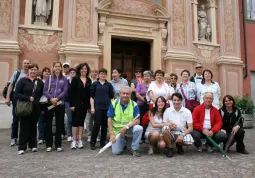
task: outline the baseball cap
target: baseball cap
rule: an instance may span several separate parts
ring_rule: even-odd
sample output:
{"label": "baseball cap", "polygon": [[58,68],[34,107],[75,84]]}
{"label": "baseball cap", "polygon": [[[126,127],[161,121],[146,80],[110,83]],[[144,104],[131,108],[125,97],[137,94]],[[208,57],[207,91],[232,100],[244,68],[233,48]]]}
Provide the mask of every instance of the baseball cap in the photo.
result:
{"label": "baseball cap", "polygon": [[67,65],[69,66],[71,65],[67,62],[66,62],[64,63],[63,63],[62,67],[63,65],[63,67]]}

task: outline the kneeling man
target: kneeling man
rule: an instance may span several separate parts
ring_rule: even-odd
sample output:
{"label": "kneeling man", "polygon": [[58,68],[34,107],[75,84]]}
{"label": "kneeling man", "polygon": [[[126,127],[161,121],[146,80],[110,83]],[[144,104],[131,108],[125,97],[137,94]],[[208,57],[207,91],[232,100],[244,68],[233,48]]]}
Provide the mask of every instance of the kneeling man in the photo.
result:
{"label": "kneeling man", "polygon": [[[209,92],[206,92],[203,99],[204,101],[205,102],[195,108],[192,114],[193,120],[193,127],[194,129],[191,134],[195,142],[194,143],[195,147],[196,147],[198,152],[202,152],[202,143],[200,139],[205,137],[202,133],[210,137],[218,144],[225,141],[227,138],[226,133],[225,135],[222,131],[221,133],[222,123],[222,119],[218,109],[212,106],[213,98],[213,93]],[[209,142],[208,144],[206,144],[208,151],[211,152],[213,151],[212,146]]]}
{"label": "kneeling man", "polygon": [[163,127],[163,137],[165,142],[167,146],[166,151],[166,156],[169,157],[173,157],[173,149],[172,145],[175,141],[176,142],[176,146],[178,150],[178,154],[184,154],[184,152],[182,146],[184,144],[191,144],[193,143],[193,139],[191,135],[189,134],[193,131],[192,118],[191,111],[182,106],[182,95],[179,93],[174,93],[172,96],[173,107],[168,108],[164,113],[163,118],[163,122],[169,122],[171,123],[170,127],[167,126]]}
{"label": "kneeling man", "polygon": [[[130,99],[131,97],[131,93],[132,91],[130,87],[124,86],[123,86],[120,91],[120,99],[117,99],[113,101],[109,107],[107,114],[108,118],[108,125],[110,136],[110,141],[112,141],[113,142],[112,149],[113,154],[120,154],[123,150],[126,145],[125,134],[128,132],[132,134],[133,138],[131,147],[133,156],[135,156],[140,157],[139,148],[139,143],[141,139],[142,135],[143,129],[139,124],[140,122],[139,113],[139,109],[136,103]],[[120,132],[120,137],[116,139],[116,135]]]}

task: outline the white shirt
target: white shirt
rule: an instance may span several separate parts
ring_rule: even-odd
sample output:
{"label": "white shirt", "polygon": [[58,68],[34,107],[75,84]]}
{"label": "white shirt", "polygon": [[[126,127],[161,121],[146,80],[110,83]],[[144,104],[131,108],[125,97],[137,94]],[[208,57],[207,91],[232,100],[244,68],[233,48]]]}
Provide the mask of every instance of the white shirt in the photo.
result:
{"label": "white shirt", "polygon": [[205,116],[203,126],[204,129],[210,130],[211,128],[210,113],[210,109],[205,109]]}
{"label": "white shirt", "polygon": [[[149,124],[146,130],[146,132],[156,131],[161,132],[161,128],[154,128],[151,123],[150,121]],[[160,119],[156,113],[153,118],[155,123],[157,124],[161,124],[163,121],[161,116]]]}
{"label": "white shirt", "polygon": [[201,82],[203,78],[202,74],[201,76],[198,76],[197,73],[194,77],[195,82],[196,86],[197,84],[201,84]]}
{"label": "white shirt", "polygon": [[211,92],[213,93],[213,97],[214,97],[212,105],[218,109],[220,108],[219,105],[220,93],[221,95],[220,87],[218,83],[216,82],[213,83],[209,86],[207,86],[204,84],[197,85],[197,96],[200,102],[201,105],[203,102],[203,98],[206,92]]}
{"label": "white shirt", "polygon": [[169,107],[171,108],[166,109],[163,115],[163,122],[171,122],[176,124],[177,126],[176,130],[172,131],[175,134],[179,134],[186,130],[187,128],[187,124],[191,124],[192,122],[192,116],[190,110],[187,109],[183,107],[178,111],[176,111],[174,107]]}
{"label": "white shirt", "polygon": [[169,87],[164,81],[162,85],[160,88],[156,85],[155,80],[154,82],[150,82],[152,83],[150,84],[146,94],[146,97],[148,101],[150,100],[149,93],[151,90],[156,98],[160,96],[162,96],[166,98],[167,96],[171,96],[174,92],[174,88],[173,87]]}

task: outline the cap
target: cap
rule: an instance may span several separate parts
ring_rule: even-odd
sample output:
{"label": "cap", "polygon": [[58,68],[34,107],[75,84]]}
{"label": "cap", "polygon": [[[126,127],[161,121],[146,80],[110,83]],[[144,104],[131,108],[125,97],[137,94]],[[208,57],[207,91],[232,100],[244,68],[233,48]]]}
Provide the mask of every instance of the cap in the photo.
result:
{"label": "cap", "polygon": [[70,66],[71,65],[67,62],[65,62],[65,64],[64,62],[62,66],[64,67],[66,65]]}

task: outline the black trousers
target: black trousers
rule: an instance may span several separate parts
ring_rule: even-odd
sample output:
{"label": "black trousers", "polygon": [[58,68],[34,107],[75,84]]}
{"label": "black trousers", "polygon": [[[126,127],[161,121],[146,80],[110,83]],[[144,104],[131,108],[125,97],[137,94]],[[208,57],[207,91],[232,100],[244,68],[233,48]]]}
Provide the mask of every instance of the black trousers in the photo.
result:
{"label": "black trousers", "polygon": [[19,117],[17,117],[15,111],[17,100],[14,96],[12,99],[12,112],[13,118],[11,128],[12,128],[11,139],[15,139],[18,138],[19,121]]}
{"label": "black trousers", "polygon": [[[140,124],[142,127],[142,119],[144,115],[148,110],[147,108],[149,107],[145,106],[148,104],[143,104],[145,105],[139,106],[140,116]],[[145,139],[145,135],[144,137],[145,133],[147,127],[143,127],[143,131],[142,138],[141,138],[144,142]]]}
{"label": "black trousers", "polygon": [[[245,146],[243,140],[244,140],[245,132],[243,129],[239,128],[239,129],[235,135],[233,140],[231,144],[231,147],[236,141],[236,151],[241,151],[241,152],[245,150]],[[230,135],[230,133],[227,133],[228,138]],[[228,141],[226,140],[224,144]]]}
{"label": "black trousers", "polygon": [[81,104],[77,104],[75,105],[75,109],[72,113],[72,127],[84,127],[84,122],[86,117],[87,111],[88,109],[84,103],[79,103]]}
{"label": "black trousers", "polygon": [[54,108],[50,110],[46,111],[46,121],[45,128],[46,144],[46,148],[51,147],[52,147],[53,143],[52,123],[53,117],[55,113],[55,125],[56,129],[55,138],[55,147],[57,148],[61,147],[62,141],[61,136],[64,123],[65,106],[63,105],[59,105]]}
{"label": "black trousers", "polygon": [[91,141],[91,143],[96,143],[96,139],[98,135],[100,128],[101,125],[101,138],[100,142],[102,143],[106,141],[107,133],[107,122],[108,124],[107,111],[108,111],[107,109],[103,109],[95,108],[95,117],[94,124],[92,128]]}
{"label": "black trousers", "polygon": [[37,123],[40,113],[40,111],[39,106],[35,106],[34,104],[32,114],[28,116],[20,117],[20,128],[19,135],[18,150],[24,150],[24,152],[27,148],[27,142],[29,148],[37,148]]}

